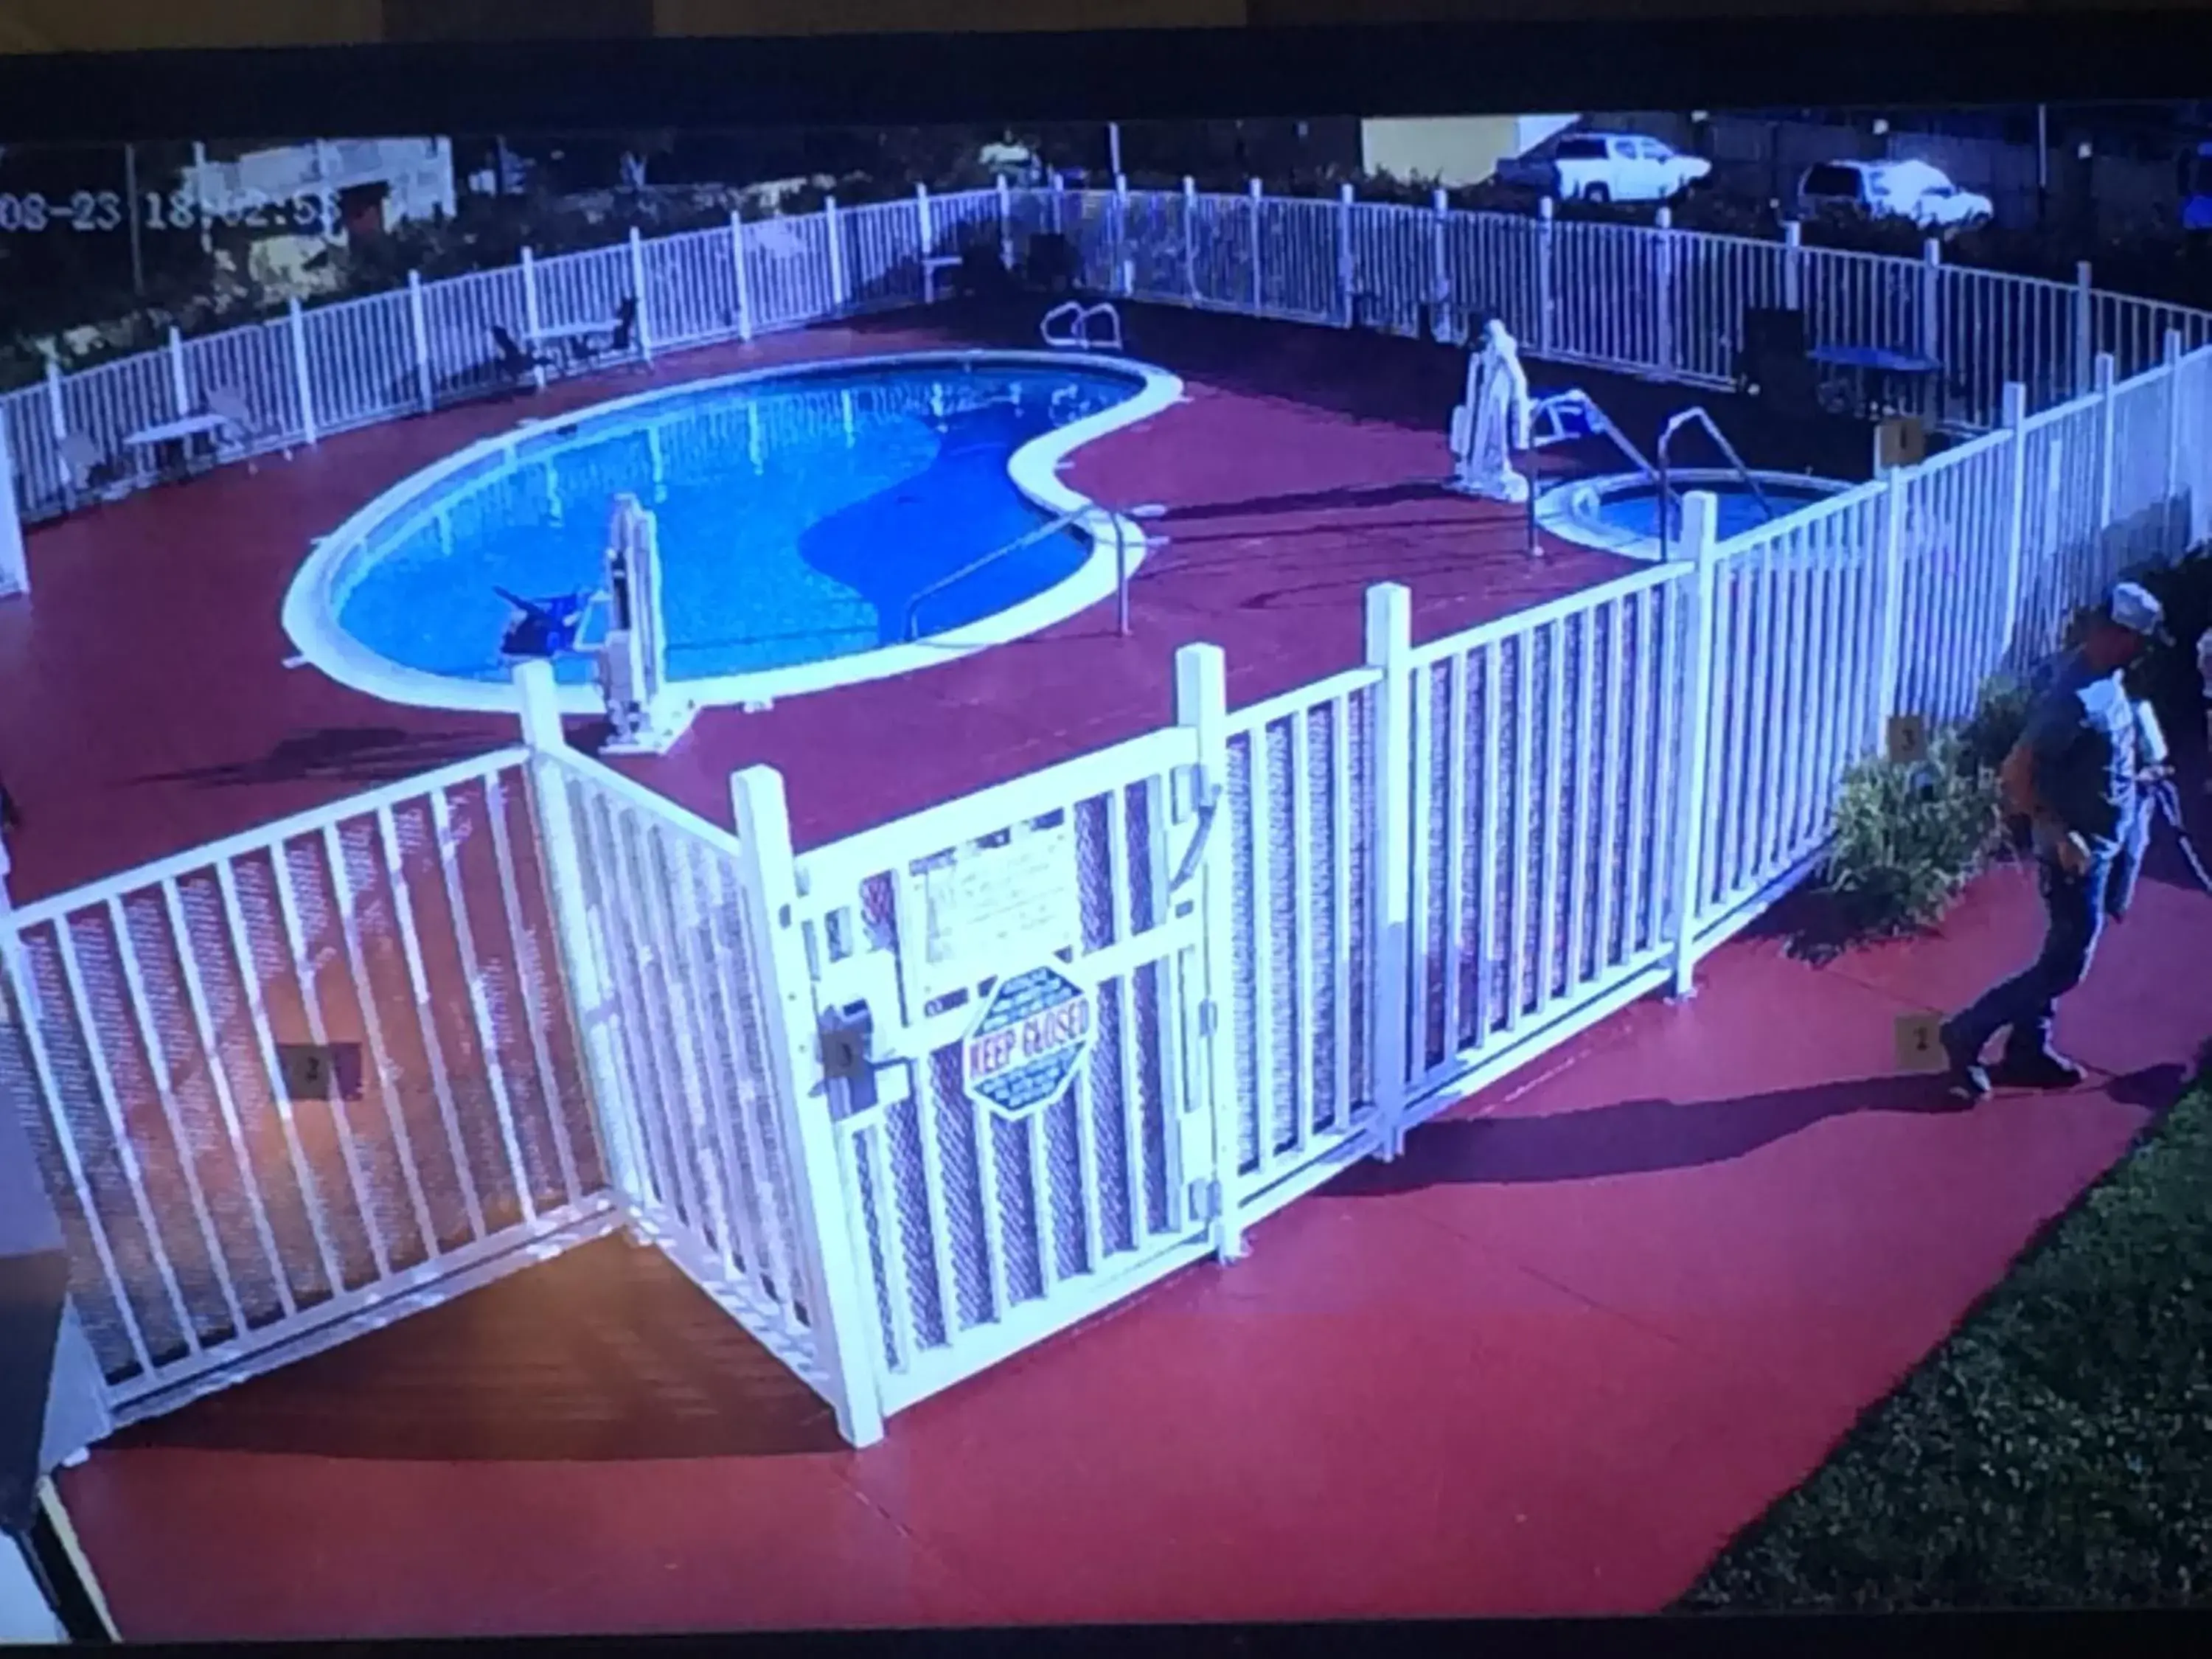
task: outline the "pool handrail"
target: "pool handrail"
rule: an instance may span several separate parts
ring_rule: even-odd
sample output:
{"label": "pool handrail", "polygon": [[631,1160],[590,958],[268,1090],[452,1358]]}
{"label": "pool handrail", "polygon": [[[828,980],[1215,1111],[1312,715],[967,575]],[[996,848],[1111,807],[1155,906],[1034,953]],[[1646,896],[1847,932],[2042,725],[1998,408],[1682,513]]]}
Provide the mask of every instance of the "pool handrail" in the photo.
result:
{"label": "pool handrail", "polygon": [[1095,514],[1104,514],[1114,524],[1117,557],[1116,584],[1118,629],[1125,636],[1129,631],[1127,587],[1129,577],[1123,520],[1150,520],[1165,516],[1166,507],[1157,504],[1140,505],[1120,514],[1094,501],[1060,514],[919,590],[909,599],[903,621],[902,640],[910,644],[920,639],[916,629],[918,611],[924,601],[972,576],[997,562],[1074,526]]}
{"label": "pool handrail", "polygon": [[1660,562],[1667,561],[1671,537],[1671,510],[1672,503],[1670,450],[1673,439],[1679,430],[1690,424],[1700,425],[1708,433],[1736,476],[1747,485],[1769,522],[1775,517],[1774,509],[1760,484],[1706,410],[1698,405],[1678,412],[1667,422],[1657,442],[1657,521]]}

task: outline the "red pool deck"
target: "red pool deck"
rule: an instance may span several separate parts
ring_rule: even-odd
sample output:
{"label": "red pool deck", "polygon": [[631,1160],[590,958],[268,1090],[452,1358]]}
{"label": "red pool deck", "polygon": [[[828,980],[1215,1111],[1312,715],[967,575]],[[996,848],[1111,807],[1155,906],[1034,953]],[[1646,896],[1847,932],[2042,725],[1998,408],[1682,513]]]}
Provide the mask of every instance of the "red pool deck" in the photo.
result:
{"label": "red pool deck", "polygon": [[[1413,1138],[1405,1160],[1356,1170],[1257,1228],[1247,1261],[1200,1267],[893,1420],[886,1442],[861,1454],[840,1448],[817,1407],[654,1257],[608,1243],[122,1436],[64,1481],[70,1507],[126,1636],[139,1639],[375,1637],[920,1624],[1563,1613],[1653,1610],[1681,1592],[1726,1539],[1800,1479],[2173,1094],[2212,1012],[2190,975],[2212,907],[2161,866],[2061,1017],[2060,1039],[2094,1072],[2076,1092],[1953,1108],[1929,1081],[1892,1075],[1894,1018],[1960,1001],[2033,950],[2039,907],[2017,871],[1980,882],[1938,936],[1808,968],[1761,936],[1722,949],[1687,1005],[1640,1004]],[[1365,585],[1407,580],[1425,636],[1616,569],[1590,554],[1525,557],[1517,520],[1431,489],[1459,368],[1449,352],[1319,331],[1139,313],[1132,345],[1187,375],[1194,402],[1084,453],[1072,481],[1103,500],[1165,500],[1171,545],[1136,586],[1136,638],[1115,640],[1102,608],[1033,641],[884,684],[798,699],[764,716],[715,714],[644,778],[723,820],[730,768],[763,759],[786,768],[801,841],[816,841],[1146,727],[1165,716],[1174,646],[1209,638],[1228,650],[1232,701],[1264,696],[1354,660]],[[282,663],[276,603],[306,541],[391,480],[483,430],[608,394],[605,383],[365,433],[33,532],[34,606],[0,607],[0,764],[25,805],[16,895],[44,892],[503,740],[506,724],[386,708]],[[678,361],[672,376],[816,352],[907,349],[945,339],[893,321]],[[1577,376],[1614,407],[1678,405],[1681,395]]]}

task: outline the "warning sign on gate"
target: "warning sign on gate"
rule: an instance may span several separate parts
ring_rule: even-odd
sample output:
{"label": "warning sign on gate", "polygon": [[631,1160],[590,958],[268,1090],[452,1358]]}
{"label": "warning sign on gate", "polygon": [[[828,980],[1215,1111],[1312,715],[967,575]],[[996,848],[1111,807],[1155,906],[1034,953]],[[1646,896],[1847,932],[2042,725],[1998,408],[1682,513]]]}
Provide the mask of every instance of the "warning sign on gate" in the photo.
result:
{"label": "warning sign on gate", "polygon": [[1022,1119],[1052,1104],[1066,1090],[1088,1051],[1095,1031],[1092,997],[1063,971],[1047,965],[1002,979],[992,994],[963,1047],[963,1078],[966,1091],[1006,1118]]}

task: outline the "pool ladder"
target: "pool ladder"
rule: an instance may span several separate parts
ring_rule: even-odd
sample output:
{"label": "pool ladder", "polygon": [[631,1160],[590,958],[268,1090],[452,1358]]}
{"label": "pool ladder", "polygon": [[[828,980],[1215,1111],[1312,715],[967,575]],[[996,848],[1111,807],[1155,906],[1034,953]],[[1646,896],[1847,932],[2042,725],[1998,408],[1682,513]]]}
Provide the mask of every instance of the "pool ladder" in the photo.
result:
{"label": "pool ladder", "polygon": [[[1062,514],[1017,538],[994,550],[922,588],[908,601],[903,622],[903,638],[910,643],[919,640],[919,611],[923,603],[1003,559],[1101,514],[1109,521],[1115,548],[1118,629],[1124,636],[1129,632],[1127,552],[1130,536],[1126,521],[1154,520],[1165,515],[1166,507],[1151,504],[1132,507],[1124,514],[1114,513],[1093,502]],[[1139,531],[1136,538],[1147,550],[1159,544]],[[1092,532],[1093,541],[1103,538],[1100,532]]]}
{"label": "pool ladder", "polygon": [[[1039,325],[1043,343],[1054,349],[1120,352],[1123,347],[1123,335],[1118,311],[1110,302],[1091,304],[1073,299],[1051,309]],[[1093,325],[1098,325],[1098,331],[1094,337]],[[1063,326],[1055,333],[1055,325]]]}
{"label": "pool ladder", "polygon": [[1658,467],[1655,475],[1658,489],[1658,501],[1660,559],[1663,563],[1668,556],[1676,501],[1670,485],[1670,450],[1673,439],[1684,427],[1701,426],[1723,454],[1732,471],[1747,487],[1770,522],[1776,515],[1774,508],[1757,479],[1703,407],[1692,407],[1676,413],[1663,429],[1657,447]]}

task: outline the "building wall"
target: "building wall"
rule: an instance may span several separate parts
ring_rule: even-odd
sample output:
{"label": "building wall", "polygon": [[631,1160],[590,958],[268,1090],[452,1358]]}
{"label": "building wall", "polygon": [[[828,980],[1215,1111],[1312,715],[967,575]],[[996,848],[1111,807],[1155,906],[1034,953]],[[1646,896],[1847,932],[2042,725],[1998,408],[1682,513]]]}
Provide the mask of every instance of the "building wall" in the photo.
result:
{"label": "building wall", "polygon": [[1362,123],[1363,171],[1408,180],[1429,180],[1448,187],[1480,184],[1489,178],[1501,161],[1520,155],[1577,119],[1572,115],[1552,116],[1501,116],[1371,119]]}
{"label": "building wall", "polygon": [[47,1604],[15,1540],[0,1534],[0,1644],[52,1644],[64,1642],[67,1635],[53,1611]]}

